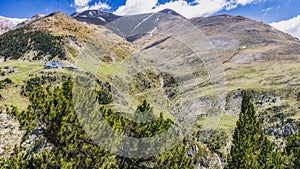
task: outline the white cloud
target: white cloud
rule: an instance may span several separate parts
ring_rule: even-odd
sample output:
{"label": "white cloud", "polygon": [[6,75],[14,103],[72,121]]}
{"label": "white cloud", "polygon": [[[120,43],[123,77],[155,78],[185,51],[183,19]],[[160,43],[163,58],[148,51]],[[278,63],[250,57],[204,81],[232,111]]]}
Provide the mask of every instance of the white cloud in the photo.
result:
{"label": "white cloud", "polygon": [[74,4],[77,12],[82,12],[88,10],[98,10],[109,9],[111,8],[108,4],[100,2],[99,0],[99,2],[95,2],[93,6],[92,4],[90,7],[89,3],[93,0],[74,0]]}
{"label": "white cloud", "polygon": [[175,1],[160,5],[155,8],[154,11],[159,11],[164,9],[167,8],[174,10],[180,14],[188,18],[190,18],[200,16],[205,16],[210,15],[217,12],[218,11],[222,10],[227,4],[226,3],[224,0],[197,0],[195,1],[196,3],[192,5],[192,4],[185,2],[187,1],[181,0],[177,0],[179,1]]}
{"label": "white cloud", "polygon": [[87,4],[93,0],[74,0],[74,2],[75,6],[82,7],[88,6],[89,5]]}
{"label": "white cloud", "polygon": [[275,27],[275,28],[291,35],[298,38],[299,40],[300,38],[300,15],[297,16],[288,20],[284,20],[284,21],[270,23],[271,26]]}
{"label": "white cloud", "polygon": [[261,9],[261,13],[265,15],[269,13],[269,11],[273,10],[273,7],[270,7],[266,8],[262,10]]}
{"label": "white cloud", "polygon": [[90,6],[76,7],[76,11],[78,12],[82,12],[88,10],[100,10],[109,9],[111,8],[108,4],[99,2],[97,3],[93,4],[95,5]]}
{"label": "white cloud", "polygon": [[243,6],[251,3],[255,1],[251,0],[237,0],[236,3],[240,5],[244,5]]}
{"label": "white cloud", "polygon": [[123,15],[136,14],[148,12],[152,11],[153,7],[157,6],[158,0],[127,0],[125,5],[119,7],[115,12],[115,14],[119,15]]}
{"label": "white cloud", "polygon": [[257,3],[263,0],[205,0],[195,0],[192,2],[188,3],[187,1],[183,0],[176,0],[168,2],[164,4],[158,4],[158,0],[127,0],[125,5],[119,7],[114,13],[118,15],[126,15],[143,13],[160,11],[166,8],[168,8],[174,10],[184,16],[188,18],[194,17],[205,16],[211,15],[223,9],[228,10],[235,8],[239,5],[247,5],[251,3]]}

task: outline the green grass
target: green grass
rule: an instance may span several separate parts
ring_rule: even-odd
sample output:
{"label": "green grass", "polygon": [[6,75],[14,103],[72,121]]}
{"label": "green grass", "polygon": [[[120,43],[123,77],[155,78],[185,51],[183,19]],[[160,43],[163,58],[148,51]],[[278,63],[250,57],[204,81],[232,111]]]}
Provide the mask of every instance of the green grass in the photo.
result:
{"label": "green grass", "polygon": [[277,63],[270,62],[266,63],[254,64],[235,66],[237,65],[226,65],[226,67],[233,69],[226,72],[226,79],[227,77],[226,83],[227,87],[235,88],[262,89],[268,89],[266,88],[275,89],[275,88],[280,89],[285,88],[291,85],[296,84],[300,85],[300,79],[299,75],[300,71],[300,63]]}
{"label": "green grass", "polygon": [[238,121],[238,116],[227,114],[223,114],[221,117],[221,119],[218,125],[217,129],[223,129],[227,132],[232,133],[234,130],[236,125],[237,119]]}
{"label": "green grass", "polygon": [[209,116],[197,121],[195,126],[192,131],[196,131],[205,129],[210,130],[208,129],[219,130],[223,130],[227,133],[232,134],[235,128],[237,120],[238,120],[238,116],[234,115],[226,114],[222,114],[218,115],[213,115]]}
{"label": "green grass", "polygon": [[19,109],[24,110],[27,108],[29,101],[28,103],[28,99],[20,96],[20,87],[10,87],[4,90],[0,90],[0,94],[6,99],[4,101],[0,101],[0,106],[8,106],[12,105],[18,107]]}
{"label": "green grass", "polygon": [[29,79],[31,74],[37,74],[41,71],[48,72],[55,72],[58,74],[71,74],[71,72],[67,70],[63,69],[53,69],[47,70],[43,69],[44,65],[44,63],[36,61],[28,62],[30,61],[19,61],[9,60],[9,61],[1,63],[2,68],[6,66],[12,67],[16,67],[15,72],[4,76],[0,76],[0,80],[4,80],[6,78],[10,78],[13,82],[13,84],[8,86],[4,89],[0,90],[0,93],[4,98],[5,99],[0,101],[0,107],[3,106],[8,106],[13,105],[17,107],[21,110],[25,110],[27,108],[29,101],[28,103],[28,98],[27,98],[20,96],[21,88],[21,87],[26,84],[24,82]]}
{"label": "green grass", "polygon": [[13,105],[18,107],[19,109],[24,110],[27,108],[28,103],[28,99],[20,96],[20,94],[21,86],[24,85],[24,80],[28,79],[29,75],[34,73],[37,72],[43,68],[43,63],[39,62],[18,61],[9,61],[1,63],[2,68],[6,66],[12,66],[16,67],[16,69],[14,73],[9,74],[5,76],[0,76],[0,80],[2,80],[6,78],[10,78],[13,82],[15,84],[7,86],[6,89],[0,90],[0,94],[5,98],[4,100],[0,101],[0,105],[3,106],[7,105],[8,106]]}
{"label": "green grass", "polygon": [[121,63],[119,62],[113,64],[101,62],[97,68],[96,70],[97,76],[97,77],[106,81],[110,81],[109,78],[109,77],[113,77],[116,73],[120,74],[122,71],[121,67],[120,69]]}
{"label": "green grass", "polygon": [[16,69],[14,73],[6,75],[7,76],[0,76],[0,80],[2,80],[6,78],[10,78],[15,83],[19,85],[23,84],[23,81],[30,75],[28,74],[32,74],[42,69],[43,69],[44,65],[43,63],[39,62],[18,61],[6,61],[8,62],[3,62],[1,63],[1,67],[9,66],[13,66],[17,68]]}

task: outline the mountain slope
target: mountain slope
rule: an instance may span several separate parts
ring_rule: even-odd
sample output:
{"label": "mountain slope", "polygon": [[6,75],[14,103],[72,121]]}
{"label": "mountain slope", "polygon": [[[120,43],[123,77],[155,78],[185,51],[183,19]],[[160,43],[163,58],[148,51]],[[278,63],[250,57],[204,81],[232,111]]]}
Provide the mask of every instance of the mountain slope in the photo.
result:
{"label": "mountain slope", "polygon": [[[261,60],[266,61],[292,61],[299,60],[300,50],[300,43],[297,38],[295,38],[290,35],[277,30],[269,25],[240,16],[222,15],[216,15],[218,16],[191,18],[189,21],[200,29],[209,40],[217,52],[222,53],[221,58],[222,62],[246,63],[250,63]],[[143,14],[126,16],[126,19],[118,19],[122,21],[130,22],[130,24],[123,23],[124,27],[121,26],[120,30],[113,30],[121,36],[126,36],[127,40],[133,42],[138,40],[143,41],[147,38],[141,38],[153,33],[157,24],[160,23],[159,19],[162,15],[155,13]],[[166,15],[170,14],[175,16],[182,17],[174,11],[167,9],[159,12]],[[117,19],[114,23],[108,24],[108,28],[112,27],[116,24],[121,25]],[[130,34],[131,31],[135,32],[139,31],[139,34]],[[152,44],[156,44],[154,40]],[[161,40],[157,40],[158,43]]]}
{"label": "mountain slope", "polygon": [[91,24],[100,25],[106,25],[106,24],[115,20],[121,17],[116,15],[115,15],[111,13],[104,12],[97,10],[88,10],[81,13],[75,13],[71,15],[74,18],[79,21]]}
{"label": "mountain slope", "polygon": [[[12,31],[5,33],[0,36],[1,50],[0,56],[4,57],[4,59],[26,59],[40,60],[38,59],[50,60],[56,57],[62,59],[66,59],[64,45],[66,41],[72,37],[82,41],[84,38],[86,39],[93,34],[87,27],[80,23],[76,23],[76,21],[65,15],[61,13],[54,13],[36,20],[32,20],[25,24],[19,27]],[[81,31],[76,31],[76,28],[81,29]]]}
{"label": "mountain slope", "polygon": [[[225,110],[219,125],[220,129],[225,130],[230,133],[235,125],[236,115],[240,113],[241,90],[250,90],[254,92],[253,96],[257,104],[257,108],[262,122],[265,128],[275,129],[275,131],[285,132],[285,136],[293,132],[281,130],[291,123],[285,120],[290,118],[293,124],[297,121],[299,116],[297,96],[300,90],[300,78],[298,75],[300,72],[300,43],[296,38],[275,29],[270,26],[263,23],[239,16],[222,15],[209,17],[204,17],[189,19],[190,22],[183,20],[178,21],[178,17],[164,17],[163,14],[153,13],[155,14],[145,14],[126,16],[107,25],[107,27],[111,29],[117,34],[129,40],[139,48],[139,57],[146,59],[151,66],[164,70],[168,74],[175,79],[180,90],[180,85],[185,84],[192,87],[184,93],[173,93],[171,89],[172,95],[181,97],[183,102],[187,100],[192,96],[196,98],[202,95],[210,95],[212,91],[211,86],[217,82],[222,85],[216,91],[220,91],[221,103],[225,104],[224,110]],[[271,134],[277,144],[283,143],[283,135],[278,135],[277,132]],[[272,121],[268,121],[269,117],[276,118],[276,113],[280,112],[284,113],[284,118]],[[210,104],[206,99],[204,105]],[[195,27],[187,25],[191,22]],[[275,107],[281,106],[280,111]],[[216,73],[211,76],[210,71]],[[189,47],[193,46],[194,51]],[[192,73],[195,76],[188,76]],[[269,99],[274,101],[269,103]]]}
{"label": "mountain slope", "polygon": [[11,30],[17,25],[20,23],[21,23],[27,20],[27,19],[10,18],[5,18],[7,17],[0,16],[0,35],[6,32]]}
{"label": "mountain slope", "polygon": [[[101,25],[103,26],[116,20],[121,18],[123,16],[119,16],[111,13],[99,11],[100,10],[88,10],[81,13],[75,13],[70,16],[74,18],[77,20],[85,23],[97,25]],[[175,11],[170,9],[165,9],[156,13],[161,13],[165,14],[172,15],[184,18],[183,16],[179,14]],[[133,17],[141,16],[145,16],[146,18],[153,14],[149,13],[147,14],[137,15],[133,15]]]}
{"label": "mountain slope", "polygon": [[21,59],[38,60],[67,59],[71,60],[78,56],[82,48],[89,44],[89,41],[95,40],[94,35],[98,34],[97,39],[101,41],[97,42],[98,46],[117,43],[123,39],[119,38],[112,38],[117,37],[112,34],[105,33],[108,29],[83,24],[71,17],[59,12],[55,12],[47,16],[42,16],[31,20],[25,23],[14,30],[6,33],[0,36],[1,51],[0,55],[6,59]]}
{"label": "mountain slope", "polygon": [[214,16],[203,18],[204,17],[190,19],[191,22],[200,28],[209,39],[218,51],[222,52],[222,58],[223,62],[249,63],[258,60],[288,60],[292,61],[299,60],[300,50],[300,45],[299,41],[295,38],[272,27],[261,22],[259,22],[240,16],[220,15],[218,16]]}

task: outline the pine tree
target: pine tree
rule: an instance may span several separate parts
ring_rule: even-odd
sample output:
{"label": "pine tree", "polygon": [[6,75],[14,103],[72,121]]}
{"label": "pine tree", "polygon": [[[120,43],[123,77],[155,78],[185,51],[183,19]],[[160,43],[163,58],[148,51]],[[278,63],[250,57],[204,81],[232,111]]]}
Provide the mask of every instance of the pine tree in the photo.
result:
{"label": "pine tree", "polygon": [[[297,133],[288,137],[287,142],[286,148],[287,154],[291,160],[291,162],[290,162],[294,169],[300,169],[300,132],[298,131]],[[299,127],[299,124],[298,125]]]}
{"label": "pine tree", "polygon": [[254,105],[250,102],[250,98],[245,91],[241,107],[241,111],[233,137],[231,150],[229,155],[227,159],[228,162],[225,168],[234,169],[238,169],[242,168],[249,169],[247,168],[256,169],[256,168],[263,169],[269,169],[274,168],[279,169],[283,168],[283,162],[280,151],[276,150],[274,145],[261,131],[259,123],[254,109]]}
{"label": "pine tree", "polygon": [[258,121],[256,117],[256,114],[254,110],[254,105],[250,102],[250,98],[245,91],[244,96],[242,102],[241,111],[233,137],[231,149],[230,153],[228,157],[228,163],[226,168],[233,169],[249,168],[253,169],[258,168],[259,162],[258,164],[257,156],[259,152],[258,148],[259,138],[259,130],[260,130]]}
{"label": "pine tree", "polygon": [[284,161],[282,157],[282,152],[277,149],[276,150],[272,152],[272,166],[271,168],[277,169],[281,169],[285,168],[284,163]]}
{"label": "pine tree", "polygon": [[[259,168],[264,169],[268,169],[276,167],[272,164],[280,160],[280,154],[276,154],[276,158],[273,159],[273,158],[275,154],[273,154],[274,146],[270,140],[262,133],[261,134],[259,139],[260,145],[260,150],[258,156]],[[278,164],[276,168],[276,169],[279,167]]]}
{"label": "pine tree", "polygon": [[294,155],[293,153],[294,156],[293,161],[293,168],[296,169],[300,169],[300,147],[295,147],[295,150],[293,151]]}
{"label": "pine tree", "polygon": [[[123,116],[121,112],[117,112],[110,109],[100,108],[100,112],[96,111],[88,111],[91,103],[84,98],[79,104],[89,113],[82,114],[76,113],[74,106],[73,99],[75,95],[72,91],[72,79],[70,78],[60,87],[44,87],[40,85],[34,87],[29,94],[30,105],[26,111],[19,112],[16,107],[6,110],[9,114],[14,116],[20,121],[20,125],[27,130],[28,135],[39,125],[44,126],[43,133],[45,140],[53,146],[51,149],[45,149],[36,154],[34,153],[35,145],[27,151],[20,147],[15,147],[15,153],[6,159],[0,159],[0,168],[8,169],[23,168],[107,168],[170,168],[179,169],[194,168],[193,160],[186,155],[186,146],[182,143],[168,151],[154,157],[146,159],[137,159],[121,158],[111,154],[93,141],[85,131],[77,116],[83,116],[92,121],[88,127],[95,128],[94,132],[99,132],[102,122],[97,121],[97,116],[102,115],[111,126],[112,128],[121,133],[134,137],[151,137],[170,128],[175,123],[170,119],[164,119],[163,114],[158,117],[156,117],[151,106],[145,101],[139,106],[134,114],[137,120],[143,120],[152,118],[155,120],[145,123],[136,122]],[[135,144],[130,147],[131,151],[137,148],[138,144]],[[111,140],[117,145],[119,141]],[[42,138],[37,144],[44,142]],[[150,148],[154,147],[150,141]],[[145,154],[149,152],[135,152]],[[160,150],[159,145],[156,150]]]}

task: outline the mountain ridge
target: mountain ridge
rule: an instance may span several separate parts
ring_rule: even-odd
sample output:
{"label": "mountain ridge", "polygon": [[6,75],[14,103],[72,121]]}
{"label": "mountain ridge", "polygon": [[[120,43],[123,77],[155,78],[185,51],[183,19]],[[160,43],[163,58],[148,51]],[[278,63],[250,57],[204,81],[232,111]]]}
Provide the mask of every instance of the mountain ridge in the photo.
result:
{"label": "mountain ridge", "polygon": [[20,23],[21,23],[27,20],[28,19],[23,18],[25,19],[15,18],[10,18],[2,16],[0,16],[0,35],[6,32],[11,30]]}
{"label": "mountain ridge", "polygon": [[88,23],[98,25],[104,25],[117,19],[121,17],[122,16],[115,15],[111,13],[105,12],[99,11],[101,10],[89,10],[79,13],[75,13],[71,14],[71,16],[79,21]]}
{"label": "mountain ridge", "polygon": [[[72,17],[82,22],[98,25],[104,25],[117,19],[122,17],[109,12],[105,12],[100,10],[88,10],[86,11],[80,12],[76,12],[70,15]],[[217,19],[215,20],[222,19],[232,19],[236,21],[241,21],[245,20],[258,22],[267,25],[269,25],[262,22],[253,20],[254,19],[247,18],[240,15],[236,15],[220,14],[218,15],[214,15],[206,17],[194,17],[187,20],[191,21],[191,22],[200,26],[200,28],[207,27],[211,26],[209,25],[204,25],[205,21],[210,20]],[[0,15],[0,20],[5,19],[9,20],[13,22],[13,26],[8,30],[10,30],[15,26],[25,21],[35,20],[39,18],[41,18],[48,15],[37,14],[29,19],[13,18],[9,18],[1,16]],[[179,14],[175,11],[167,8],[157,12],[163,13],[170,14],[182,17],[184,18],[183,16]],[[231,23],[232,23],[227,21],[222,22],[226,24]],[[3,25],[3,23],[0,23],[0,26]],[[53,14],[52,12],[51,14],[47,14],[49,15]],[[212,24],[214,23],[210,23],[208,24]],[[271,28],[275,29],[274,27]],[[101,18],[98,17],[103,17]]]}
{"label": "mountain ridge", "polygon": [[[183,18],[198,27],[211,42],[216,50],[223,53],[222,62],[235,62],[246,63],[261,59],[265,60],[274,59],[282,60],[299,59],[296,57],[300,52],[297,48],[298,48],[300,44],[298,39],[280,31],[266,24],[241,16],[220,15],[205,17],[199,17],[188,19]],[[98,10],[90,10],[79,13],[75,13],[69,16],[60,12],[55,12],[46,16],[40,15],[35,16],[31,19],[15,27],[20,27],[31,24],[37,29],[41,29],[49,31],[57,35],[79,36],[83,36],[78,39],[91,37],[91,34],[87,36],[88,33],[83,33],[87,26],[93,29],[99,29],[94,26],[103,26],[123,17],[126,17],[133,22],[131,25],[138,25],[141,23],[151,22],[155,23],[160,15],[159,13],[175,13],[175,16],[183,17],[174,11],[169,9],[165,9],[155,14],[145,14],[126,16],[119,16],[106,12],[102,12]],[[132,37],[125,37],[132,42],[136,41],[144,36],[147,36],[147,33],[142,35],[136,35]],[[148,25],[147,31],[155,30],[155,25]],[[50,23],[49,19],[56,18],[61,21],[56,22],[55,19]],[[81,33],[77,33],[76,29],[81,29]],[[54,24],[58,24],[51,28],[50,24]],[[59,26],[60,31],[56,30]],[[146,21],[150,19],[154,21]],[[125,29],[131,29],[130,27]],[[80,22],[75,22],[76,20]]]}

